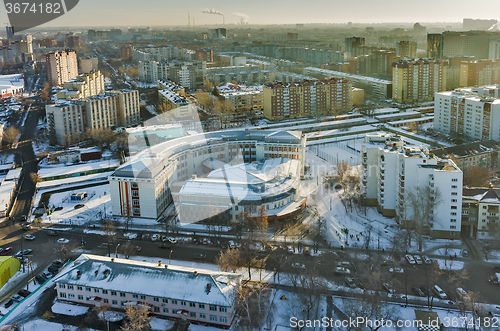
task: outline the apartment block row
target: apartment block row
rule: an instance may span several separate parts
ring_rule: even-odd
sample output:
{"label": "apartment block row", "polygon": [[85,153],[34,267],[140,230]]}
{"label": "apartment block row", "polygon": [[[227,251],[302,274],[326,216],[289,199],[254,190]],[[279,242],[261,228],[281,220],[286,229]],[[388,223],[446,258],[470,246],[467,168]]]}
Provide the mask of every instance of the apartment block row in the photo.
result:
{"label": "apartment block row", "polygon": [[477,60],[488,59],[492,60],[500,58],[499,48],[500,42],[500,31],[446,31],[439,34],[428,34],[427,39],[427,55],[429,58],[442,59],[446,57],[463,56],[474,56]]}
{"label": "apartment block row", "polygon": [[64,100],[85,98],[96,95],[105,93],[104,77],[100,71],[94,71],[89,73],[80,75],[75,78],[63,83],[63,88],[57,91],[57,99],[64,99]]}
{"label": "apartment block row", "polygon": [[440,238],[456,239],[460,238],[461,226],[463,173],[453,161],[446,159],[439,159],[422,146],[409,146],[398,136],[382,133],[366,134],[365,141],[361,146],[361,187],[366,203],[377,208],[384,216],[395,217],[398,223],[404,226],[416,226],[415,219],[424,224],[417,224],[427,230],[433,237]]}
{"label": "apartment block row", "polygon": [[173,60],[182,60],[191,61],[195,60],[196,52],[191,50],[179,47],[173,46],[165,46],[161,47],[151,47],[137,48],[131,49],[132,60],[135,61],[147,62],[150,61],[155,61],[159,62]]}
{"label": "apartment block row", "polygon": [[141,82],[151,83],[155,83],[159,80],[170,80],[188,89],[195,89],[203,84],[203,78],[207,71],[206,65],[206,61],[182,61],[160,62],[152,61],[144,62],[140,61],[138,64],[139,70],[139,77]]}
{"label": "apartment block row", "polygon": [[136,125],[140,122],[140,114],[139,93],[135,90],[118,90],[81,99],[74,99],[67,101],[46,106],[47,119],[49,134],[52,142],[61,145],[69,145],[85,139],[86,130],[125,127]]}
{"label": "apartment block row", "polygon": [[454,135],[462,135],[475,140],[493,140],[500,141],[500,111],[499,86],[485,86],[481,87],[462,88],[435,94],[434,127],[435,130]]}
{"label": "apartment block row", "polygon": [[224,100],[231,102],[235,107],[236,112],[244,112],[242,111],[261,109],[263,108],[263,86],[249,86],[242,84],[225,83],[227,84],[218,86],[217,89],[220,97],[224,98]]}
{"label": "apartment block row", "polygon": [[266,118],[273,120],[278,120],[308,116],[325,116],[350,111],[352,107],[352,85],[350,81],[340,78],[330,78],[323,80],[307,80],[290,83],[277,82],[277,83],[264,86],[263,92],[264,98],[264,114]]}

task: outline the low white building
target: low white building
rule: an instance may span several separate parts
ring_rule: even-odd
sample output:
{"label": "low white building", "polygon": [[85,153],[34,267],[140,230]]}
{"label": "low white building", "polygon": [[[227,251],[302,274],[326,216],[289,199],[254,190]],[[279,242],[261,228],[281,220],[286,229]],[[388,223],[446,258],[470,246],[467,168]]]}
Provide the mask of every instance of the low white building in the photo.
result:
{"label": "low white building", "polygon": [[9,75],[0,75],[0,97],[3,98],[18,95],[24,92],[25,79],[23,74],[13,74]]}
{"label": "low white building", "polygon": [[[386,216],[395,217],[400,224],[413,221],[413,208],[408,197],[409,192],[416,193],[418,187],[422,195],[424,192],[436,197],[427,225],[433,237],[456,239],[460,238],[462,201],[463,172],[450,160],[435,158],[424,146],[407,146],[401,137],[384,133],[366,134],[365,143],[361,145],[361,188],[367,205],[377,206],[379,212]],[[424,200],[428,197],[420,197]]]}
{"label": "low white building", "polygon": [[124,309],[129,305],[146,305],[152,314],[164,317],[179,318],[185,317],[190,321],[227,327],[231,325],[234,316],[237,299],[236,293],[240,286],[242,276],[238,274],[181,267],[159,263],[151,263],[86,254],[82,254],[74,263],[62,271],[55,279],[58,300],[93,306],[108,306],[112,309]]}

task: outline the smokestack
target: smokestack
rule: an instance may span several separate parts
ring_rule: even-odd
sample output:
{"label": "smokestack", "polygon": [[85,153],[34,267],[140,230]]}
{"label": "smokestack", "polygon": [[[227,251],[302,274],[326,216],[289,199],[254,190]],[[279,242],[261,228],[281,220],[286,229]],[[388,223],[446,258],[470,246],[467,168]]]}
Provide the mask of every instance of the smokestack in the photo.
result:
{"label": "smokestack", "polygon": [[188,28],[190,28],[190,14],[188,11]]}

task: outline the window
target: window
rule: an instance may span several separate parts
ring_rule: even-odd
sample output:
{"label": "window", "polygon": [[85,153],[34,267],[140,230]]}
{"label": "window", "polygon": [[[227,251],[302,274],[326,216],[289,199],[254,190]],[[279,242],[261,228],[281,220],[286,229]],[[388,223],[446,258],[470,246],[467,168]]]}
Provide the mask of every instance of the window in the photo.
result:
{"label": "window", "polygon": [[154,298],[153,300],[156,302],[159,302],[159,298],[155,297]]}
{"label": "window", "polygon": [[453,177],[452,182],[456,182],[459,180],[456,178],[454,178]]}
{"label": "window", "polygon": [[92,289],[90,287],[86,287],[86,291],[89,292],[91,292]]}
{"label": "window", "polygon": [[457,199],[451,199],[452,204],[453,203],[456,203],[457,201]]}
{"label": "window", "polygon": [[102,290],[102,294],[108,294],[108,290]]}
{"label": "window", "polygon": [[482,206],[482,209],[487,209],[487,206]]}
{"label": "window", "polygon": [[455,215],[458,213],[454,212],[449,213],[453,216],[457,216]]}
{"label": "window", "polygon": [[133,299],[138,299],[138,294],[133,294]]}
{"label": "window", "polygon": [[219,311],[223,313],[227,313],[227,308],[225,307],[219,307]]}
{"label": "window", "polygon": [[65,284],[59,284],[59,288],[63,288],[64,289],[65,288]]}
{"label": "window", "polygon": [[186,302],[185,301],[181,301],[180,304],[182,306],[186,306]]}
{"label": "window", "polygon": [[177,300],[173,300],[173,298],[171,303],[174,305],[177,305]]}
{"label": "window", "polygon": [[457,192],[452,192],[451,195],[456,196],[457,194]]}
{"label": "window", "polygon": [[162,301],[164,303],[168,303],[168,299],[163,298]]}
{"label": "window", "polygon": [[227,317],[222,317],[222,315],[219,319],[221,323],[227,323]]}
{"label": "window", "polygon": [[217,306],[210,305],[209,310],[212,311],[217,311]]}
{"label": "window", "polygon": [[457,209],[457,206],[451,206],[451,209]]}
{"label": "window", "polygon": [[452,185],[451,187],[452,189],[456,189],[458,187],[456,185]]}
{"label": "window", "polygon": [[74,289],[73,285],[68,285],[67,288],[68,286],[68,290],[73,290]]}
{"label": "window", "polygon": [[450,226],[450,229],[456,229],[456,226]]}
{"label": "window", "polygon": [[194,312],[190,312],[190,317],[192,318],[196,318],[196,313]]}
{"label": "window", "polygon": [[126,297],[126,293],[122,292],[120,292],[120,297]]}
{"label": "window", "polygon": [[206,319],[206,315],[204,313],[200,313],[199,315],[199,319]]}
{"label": "window", "polygon": [[146,300],[146,296],[142,295],[140,297],[141,300]]}
{"label": "window", "polygon": [[94,289],[94,293],[99,293],[99,289],[95,288]]}
{"label": "window", "polygon": [[114,296],[118,295],[117,294],[117,292],[115,291],[111,291],[111,295]]}
{"label": "window", "polygon": [[451,219],[450,222],[455,223],[458,221],[455,219]]}
{"label": "window", "polygon": [[198,305],[199,310],[200,309],[205,309],[205,305],[200,303]]}
{"label": "window", "polygon": [[209,320],[213,322],[217,322],[217,316],[213,315],[210,315]]}
{"label": "window", "polygon": [[117,300],[112,300],[112,305],[117,305],[117,303],[118,305]]}
{"label": "window", "polygon": [[168,308],[163,308],[163,313],[168,313]]}
{"label": "window", "polygon": [[160,308],[155,306],[154,305],[154,310],[153,308],[154,312],[159,312],[160,310]]}
{"label": "window", "polygon": [[58,295],[62,298],[66,298],[66,293],[62,293],[62,292]]}
{"label": "window", "polygon": [[83,295],[78,295],[78,300],[82,300],[83,302]]}
{"label": "window", "polygon": [[68,294],[68,299],[73,299],[74,301],[74,296],[75,298],[74,294]]}
{"label": "window", "polygon": [[106,304],[110,303],[109,302],[109,299],[103,299],[103,303]]}
{"label": "window", "polygon": [[84,290],[83,289],[83,287],[81,286],[77,286],[77,290],[80,291]]}

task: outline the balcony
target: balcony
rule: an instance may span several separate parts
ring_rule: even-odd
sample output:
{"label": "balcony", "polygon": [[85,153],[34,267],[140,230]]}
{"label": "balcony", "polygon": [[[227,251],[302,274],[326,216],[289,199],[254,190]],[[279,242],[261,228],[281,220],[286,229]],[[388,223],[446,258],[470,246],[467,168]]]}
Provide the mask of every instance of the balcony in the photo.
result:
{"label": "balcony", "polygon": [[489,220],[493,220],[494,221],[499,220],[499,217],[497,216],[487,216],[488,221]]}

